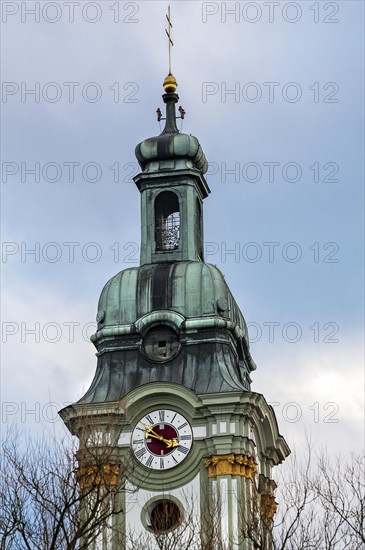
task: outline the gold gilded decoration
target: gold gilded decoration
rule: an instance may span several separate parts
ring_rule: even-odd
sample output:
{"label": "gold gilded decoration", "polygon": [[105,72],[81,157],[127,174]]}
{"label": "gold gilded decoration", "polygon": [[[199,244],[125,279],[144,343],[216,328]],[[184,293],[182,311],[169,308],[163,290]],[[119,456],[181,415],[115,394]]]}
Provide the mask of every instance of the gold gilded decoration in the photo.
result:
{"label": "gold gilded decoration", "polygon": [[275,515],[277,508],[278,505],[273,495],[265,494],[267,495],[261,495],[260,499],[261,503],[261,514],[270,519],[273,519]]}
{"label": "gold gilded decoration", "polygon": [[233,453],[225,455],[214,455],[204,460],[204,463],[208,470],[208,477],[216,477],[222,475],[239,475],[253,480],[254,475],[257,470],[257,466],[253,457],[241,454],[239,455]]}
{"label": "gold gilded decoration", "polygon": [[76,478],[78,482],[81,489],[89,488],[93,486],[105,485],[106,486],[117,486],[118,480],[120,473],[120,466],[116,464],[104,464],[100,466],[93,465],[81,467],[76,471]]}
{"label": "gold gilded decoration", "polygon": [[166,93],[168,93],[175,92],[177,88],[177,82],[174,76],[170,73],[171,74],[168,74],[164,80],[163,85],[163,87]]}

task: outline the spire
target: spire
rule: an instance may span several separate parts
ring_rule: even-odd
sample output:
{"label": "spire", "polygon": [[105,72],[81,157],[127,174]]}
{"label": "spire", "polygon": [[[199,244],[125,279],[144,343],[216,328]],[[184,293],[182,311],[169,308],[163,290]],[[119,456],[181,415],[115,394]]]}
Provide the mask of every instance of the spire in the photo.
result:
{"label": "spire", "polygon": [[164,129],[160,135],[169,134],[179,133],[176,123],[176,113],[175,104],[178,102],[179,98],[178,94],[174,93],[177,87],[177,83],[175,77],[170,73],[165,79],[163,85],[166,92],[163,96],[163,100],[166,105],[166,120]]}
{"label": "spire", "polygon": [[[175,162],[174,163],[173,169],[197,168],[203,175],[208,171],[208,164],[205,156],[197,139],[192,134],[188,135],[179,131],[177,127],[177,118],[184,119],[186,113],[183,107],[179,106],[178,110],[180,116],[176,116],[176,104],[179,100],[179,96],[176,92],[177,86],[176,78],[170,73],[164,78],[163,87],[165,92],[162,96],[163,100],[166,105],[166,117],[162,118],[162,113],[160,107],[156,111],[158,122],[165,120],[165,126],[160,135],[145,139],[145,140],[137,145],[135,153],[143,172],[156,172],[163,171],[165,167],[163,163],[167,162],[166,166],[171,171],[171,161]],[[203,197],[208,195],[204,192]]]}
{"label": "spire", "polygon": [[[144,174],[166,175],[167,170],[170,177],[173,170],[182,175],[182,170],[197,170],[202,178],[208,169],[208,164],[198,140],[194,136],[185,134],[179,131],[177,124],[177,118],[184,119],[186,113],[183,107],[179,106],[179,117],[176,112],[176,103],[180,100],[176,91],[178,85],[171,68],[171,47],[174,45],[171,36],[172,27],[170,5],[166,17],[168,25],[165,29],[168,40],[168,67],[169,71],[163,82],[164,93],[162,97],[166,107],[166,116],[162,118],[162,113],[160,107],[156,111],[158,122],[165,120],[165,126],[160,135],[148,138],[137,145],[135,152],[138,161]],[[200,193],[202,199],[208,195],[209,191],[206,181],[202,181],[203,188]],[[139,174],[134,180],[140,189],[141,178]]]}
{"label": "spire", "polygon": [[166,120],[165,127],[161,134],[179,133],[176,123],[176,115],[175,104],[179,101],[179,96],[175,93],[177,88],[177,82],[172,73],[171,64],[171,47],[174,45],[171,36],[171,31],[172,27],[170,5],[168,7],[168,13],[166,17],[168,23],[168,27],[165,31],[168,38],[168,62],[169,72],[163,83],[163,87],[166,93],[163,96],[163,100],[166,105]]}

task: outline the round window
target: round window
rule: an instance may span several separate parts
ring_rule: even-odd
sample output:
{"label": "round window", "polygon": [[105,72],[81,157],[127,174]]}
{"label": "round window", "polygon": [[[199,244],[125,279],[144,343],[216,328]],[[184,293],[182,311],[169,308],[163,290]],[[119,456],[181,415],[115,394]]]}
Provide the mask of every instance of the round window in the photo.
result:
{"label": "round window", "polygon": [[145,336],[143,342],[143,350],[149,359],[159,362],[164,362],[173,358],[180,351],[181,345],[178,339],[177,333],[170,327],[166,325],[162,325],[151,328]]}
{"label": "round window", "polygon": [[164,499],[153,503],[150,507],[148,512],[149,518],[149,526],[152,531],[156,533],[161,533],[175,529],[181,524],[182,516],[180,509],[176,503],[168,499]]}

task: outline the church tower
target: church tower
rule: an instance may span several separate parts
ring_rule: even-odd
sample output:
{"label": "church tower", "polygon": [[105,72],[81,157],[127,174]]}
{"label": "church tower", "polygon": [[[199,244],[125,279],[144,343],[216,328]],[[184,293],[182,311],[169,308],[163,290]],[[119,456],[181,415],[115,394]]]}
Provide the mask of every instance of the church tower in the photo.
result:
{"label": "church tower", "polygon": [[[279,431],[274,412],[262,395],[251,391],[251,373],[256,367],[250,353],[246,322],[220,270],[216,266],[204,263],[203,244],[203,203],[210,192],[205,176],[209,164],[196,137],[178,132],[176,112],[179,99],[176,80],[170,73],[164,81],[165,127],[160,135],[145,140],[136,147],[136,157],[142,170],[134,179],[141,196],[141,266],[123,270],[108,281],[101,293],[97,315],[98,329],[91,339],[97,350],[97,369],[89,390],[78,402],[63,409],[60,414],[71,433],[79,438],[78,471],[80,490],[101,484],[107,490],[118,487],[112,498],[120,513],[111,516],[105,524],[97,540],[89,544],[88,548],[102,549],[169,548],[198,550],[270,548],[270,531],[276,507],[271,469],[282,462],[290,451]],[[170,546],[158,544],[164,537]],[[254,546],[254,540],[260,540],[261,546]]]}

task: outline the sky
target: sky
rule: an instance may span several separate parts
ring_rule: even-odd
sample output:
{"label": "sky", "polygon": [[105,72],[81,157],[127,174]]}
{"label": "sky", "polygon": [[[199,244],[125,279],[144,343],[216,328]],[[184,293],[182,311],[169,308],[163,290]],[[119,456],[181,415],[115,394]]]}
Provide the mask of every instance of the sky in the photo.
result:
{"label": "sky", "polygon": [[[335,453],[362,450],[364,443],[364,364],[363,345],[364,323],[363,157],[364,143],[364,2],[351,0],[332,2],[221,2],[171,1],[173,47],[172,70],[177,80],[180,103],[187,113],[181,129],[198,137],[209,163],[207,178],[212,193],[204,202],[205,260],[220,267],[248,323],[252,355],[259,368],[253,373],[252,390],[263,394],[274,407],[281,432],[291,448],[301,449],[306,437]],[[105,283],[120,270],[139,264],[140,214],[139,193],[131,178],[139,171],[133,149],[143,139],[161,133],[155,110],[162,106],[162,82],[168,71],[166,25],[167,2],[152,1],[120,2],[70,2],[1,2],[2,18],[2,151],[2,300],[1,431],[15,422],[19,428],[32,433],[42,427],[63,431],[57,410],[81,397],[91,383],[96,367],[95,349],[88,339],[94,331],[98,297]]]}

